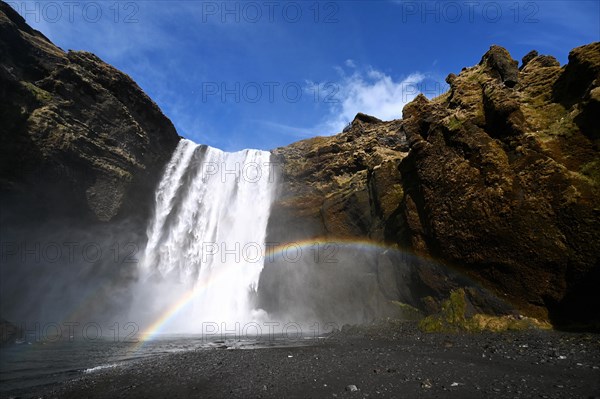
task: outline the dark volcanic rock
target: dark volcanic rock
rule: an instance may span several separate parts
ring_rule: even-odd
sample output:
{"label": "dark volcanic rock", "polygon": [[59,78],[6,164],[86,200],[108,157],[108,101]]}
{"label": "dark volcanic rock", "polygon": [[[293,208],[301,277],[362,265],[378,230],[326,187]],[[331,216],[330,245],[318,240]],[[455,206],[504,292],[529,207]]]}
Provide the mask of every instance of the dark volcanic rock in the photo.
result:
{"label": "dark volcanic rock", "polygon": [[[316,137],[273,150],[274,158],[282,164],[282,185],[278,200],[273,205],[270,218],[267,241],[273,243],[283,243],[311,238],[326,237],[348,241],[370,237],[382,242],[385,235],[385,225],[398,216],[397,210],[402,196],[402,188],[398,172],[398,165],[408,149],[406,141],[399,133],[399,121],[385,122],[360,113],[342,134],[330,137]],[[402,275],[401,271],[390,267],[390,259],[375,252],[354,246],[323,245],[304,248],[301,260],[290,262],[266,262],[259,284],[259,306],[272,314],[284,311],[295,320],[316,320],[355,323],[369,321],[378,316],[393,315],[395,306],[390,301],[399,299],[397,285]],[[391,265],[400,263],[396,258]]]}
{"label": "dark volcanic rock", "polygon": [[[0,2],[0,233],[2,248],[0,314],[20,324],[24,320],[57,322],[77,303],[84,302],[74,316],[101,322],[100,313],[111,314],[111,304],[121,310],[128,301],[125,286],[134,276],[136,258],[145,241],[145,226],[154,198],[154,190],[179,138],[172,124],[131,78],[89,53],[74,51],[66,53],[32,28],[6,3]],[[87,246],[94,249],[92,257],[81,250]],[[93,300],[82,300],[92,292]]]}
{"label": "dark volcanic rock", "polygon": [[361,113],[358,113],[355,117],[354,121],[359,121],[367,123],[381,123],[383,122],[379,119],[373,116]]}
{"label": "dark volcanic rock", "polygon": [[539,53],[535,50],[533,50],[528,53],[522,58],[522,64],[520,68],[519,69],[521,70],[533,59],[537,57]]}
{"label": "dark volcanic rock", "polygon": [[600,110],[600,41],[592,44],[573,49],[569,55],[569,62],[566,66],[564,72],[556,81],[553,87],[553,99],[568,109],[572,109],[576,114],[574,121],[585,135],[596,142],[600,137],[600,125],[597,121]]}
{"label": "dark volcanic rock", "polygon": [[533,50],[522,58],[522,64],[519,70],[522,70],[529,65],[531,61],[535,60],[537,67],[547,67],[560,66],[560,64],[555,57],[546,55],[539,55],[537,51]]}
{"label": "dark volcanic rock", "polygon": [[[438,304],[448,296],[450,290],[466,286],[472,287],[473,302],[488,304],[477,308],[495,314],[507,314],[511,308],[502,302],[489,297],[469,280],[427,259],[413,256],[400,250],[407,234],[401,206],[406,186],[400,171],[409,146],[401,127],[402,121],[383,122],[359,113],[345,133],[334,136],[308,139],[273,151],[274,156],[282,165],[282,190],[272,208],[268,230],[267,242],[276,244],[314,239],[317,243],[303,248],[301,258],[293,261],[281,259],[266,263],[259,284],[258,306],[273,315],[291,317],[295,320],[316,320],[349,323],[369,322],[380,317],[415,317],[414,307],[426,312],[438,310]],[[425,107],[429,102],[422,94],[404,112]],[[360,245],[364,239],[389,245],[389,249]]]}
{"label": "dark volcanic rock", "polygon": [[65,53],[37,31],[31,29],[17,13],[5,3],[0,3],[0,124],[2,131],[0,138],[0,188],[4,210],[11,209],[15,218],[25,213],[37,222],[46,217],[57,218],[61,213],[90,221],[109,221],[119,217],[145,217],[153,197],[153,191],[164,165],[168,160],[179,139],[174,127],[158,108],[129,77],[89,53],[72,51]]}

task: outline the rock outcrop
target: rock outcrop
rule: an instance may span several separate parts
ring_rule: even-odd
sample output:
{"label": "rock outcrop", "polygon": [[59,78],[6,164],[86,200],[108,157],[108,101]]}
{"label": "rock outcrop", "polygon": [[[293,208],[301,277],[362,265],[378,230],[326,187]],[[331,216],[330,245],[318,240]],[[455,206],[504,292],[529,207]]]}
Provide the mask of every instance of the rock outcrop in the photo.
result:
{"label": "rock outcrop", "polygon": [[[600,82],[600,42],[573,49],[564,68],[552,57],[532,52],[525,56],[521,68],[505,49],[493,45],[478,65],[446,78],[451,90],[432,100],[420,95],[403,109],[403,120],[383,122],[359,115],[346,131],[336,136],[306,140],[273,151],[283,165],[283,189],[275,206],[269,231],[271,236],[298,240],[319,236],[374,240],[396,248],[413,251],[422,258],[437,260],[481,284],[523,314],[549,320],[560,326],[597,322],[600,299],[594,292],[600,281],[600,208],[600,167],[598,121]],[[439,278],[439,273],[423,275],[416,277],[425,288],[448,295],[456,280]],[[421,297],[414,305],[425,310],[432,297],[428,294]]]}
{"label": "rock outcrop", "polygon": [[[336,136],[310,138],[273,151],[274,160],[281,165],[283,183],[279,201],[272,208],[272,219],[279,222],[271,225],[270,233],[275,237],[291,240],[312,236],[334,234],[338,237],[372,237],[383,240],[384,234],[383,229],[389,218],[394,218],[393,213],[402,196],[402,188],[399,180],[394,180],[400,161],[407,155],[408,145],[403,136],[399,134],[400,121],[386,122],[359,113],[346,131]],[[289,229],[288,218],[298,228]]]}
{"label": "rock outcrop", "polygon": [[[419,257],[406,252],[407,246],[398,245],[408,234],[406,221],[401,206],[406,188],[400,172],[403,161],[409,154],[409,145],[402,131],[402,120],[384,122],[374,117],[359,113],[340,135],[307,139],[273,151],[273,158],[281,167],[281,190],[271,210],[267,241],[271,246],[289,242],[292,247],[309,239],[309,244],[294,252],[300,254],[297,260],[281,258],[266,263],[259,284],[258,307],[265,309],[273,316],[295,320],[314,320],[359,323],[387,317],[414,317],[418,310],[427,313],[438,311],[451,290],[465,287],[470,309],[483,313],[504,314],[512,313],[511,307],[483,290],[473,281],[439,264],[429,257]],[[378,247],[378,243],[388,247]]]}
{"label": "rock outcrop", "polygon": [[0,127],[0,191],[4,210],[2,218],[26,217],[38,223],[45,218],[56,218],[63,215],[93,222],[105,222],[126,217],[144,218],[153,199],[153,191],[162,170],[179,140],[174,127],[150,98],[146,96],[131,78],[89,53],[76,51],[65,52],[51,43],[47,38],[27,25],[21,16],[5,3],[0,1]]}

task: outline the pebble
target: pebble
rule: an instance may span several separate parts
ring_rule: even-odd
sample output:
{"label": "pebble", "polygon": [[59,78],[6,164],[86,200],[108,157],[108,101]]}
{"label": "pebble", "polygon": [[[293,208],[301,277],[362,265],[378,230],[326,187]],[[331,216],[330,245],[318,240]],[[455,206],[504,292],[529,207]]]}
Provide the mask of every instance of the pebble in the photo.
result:
{"label": "pebble", "polygon": [[346,391],[353,392],[358,391],[358,389],[356,385],[347,385],[345,389]]}

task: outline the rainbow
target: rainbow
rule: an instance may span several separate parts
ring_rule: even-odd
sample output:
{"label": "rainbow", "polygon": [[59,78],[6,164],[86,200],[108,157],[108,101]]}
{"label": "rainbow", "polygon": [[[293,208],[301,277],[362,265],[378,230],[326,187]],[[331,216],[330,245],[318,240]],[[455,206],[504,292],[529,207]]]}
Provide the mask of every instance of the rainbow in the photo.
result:
{"label": "rainbow", "polygon": [[[402,250],[395,245],[391,245],[366,239],[358,239],[323,237],[314,238],[282,243],[266,243],[263,252],[263,260],[266,266],[267,262],[275,263],[279,261],[288,262],[293,262],[298,258],[298,254],[303,255],[313,256],[315,250],[322,251],[323,256],[328,256],[330,248],[349,248],[367,251],[374,250],[382,251],[388,250],[397,251],[409,257],[419,257],[411,251]],[[130,350],[134,353],[146,344],[156,338],[180,312],[213,283],[223,276],[216,270],[207,280],[197,284],[193,288],[186,291],[173,302],[153,321],[139,334],[137,340],[133,341],[133,345]],[[76,320],[75,316],[79,315],[95,298],[102,285],[95,289],[91,289],[77,308],[72,311],[66,320]]]}
{"label": "rainbow", "polygon": [[[322,260],[327,261],[327,256],[336,256],[330,249],[349,248],[364,250],[400,250],[396,247],[365,239],[358,239],[323,237],[317,237],[308,239],[281,243],[266,243],[263,252],[263,260],[265,264],[277,262],[294,262],[304,255],[310,259],[315,255],[316,250]],[[138,335],[138,339],[134,343],[133,350],[138,350],[147,342],[151,341],[159,335],[179,313],[215,281],[221,278],[217,270],[205,281],[186,291],[173,302],[153,321]],[[68,317],[64,318],[65,321],[78,320],[78,316],[92,305],[98,293],[102,288],[102,284],[94,289],[90,289],[78,306],[70,312]]]}
{"label": "rainbow", "polygon": [[[384,244],[364,239],[362,240],[339,239],[320,237],[298,241],[292,241],[284,243],[270,243],[265,245],[264,256],[264,261],[272,262],[283,257],[284,261],[288,260],[293,261],[298,258],[298,252],[301,256],[304,251],[322,250],[327,255],[330,247],[358,247],[361,249],[377,249],[381,250],[392,249],[398,250]],[[182,309],[192,302],[199,294],[203,290],[220,277],[218,272],[208,280],[183,294],[174,302],[141,333],[139,339],[134,348],[135,351],[156,337]],[[290,254],[291,251],[294,255]]]}
{"label": "rainbow", "polygon": [[381,251],[390,250],[402,252],[412,256],[412,253],[402,250],[395,245],[391,245],[366,239],[332,238],[321,237],[317,238],[296,241],[292,241],[275,245],[266,245],[265,257],[265,261],[272,262],[279,258],[283,258],[284,261],[295,261],[294,252],[301,252],[305,255],[304,251],[308,251],[314,253],[315,250],[320,251],[320,261],[328,261],[327,257],[335,256],[335,250],[342,248],[351,248],[363,250],[377,250]]}
{"label": "rainbow", "polygon": [[193,289],[189,290],[182,295],[175,301],[158,317],[149,325],[145,329],[140,335],[133,349],[135,351],[139,350],[145,343],[150,341],[160,334],[169,323],[180,311],[193,302],[195,298],[213,282],[222,277],[218,273],[214,274],[203,283],[196,285]]}

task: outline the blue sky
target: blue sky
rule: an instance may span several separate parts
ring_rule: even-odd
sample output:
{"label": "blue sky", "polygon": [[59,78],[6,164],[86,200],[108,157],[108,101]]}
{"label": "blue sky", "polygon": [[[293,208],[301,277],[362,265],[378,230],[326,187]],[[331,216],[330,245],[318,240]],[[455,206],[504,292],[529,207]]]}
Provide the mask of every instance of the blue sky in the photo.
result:
{"label": "blue sky", "polygon": [[420,91],[431,97],[446,90],[444,79],[447,74],[475,64],[492,44],[503,45],[518,60],[531,49],[556,56],[563,65],[571,48],[600,39],[600,1],[481,1],[277,1],[100,1],[7,1],[33,26],[62,48],[90,51],[131,76],[173,122],[181,136],[230,151],[245,148],[271,149],[308,137],[337,133],[360,111],[388,120],[401,117],[402,106]]}

